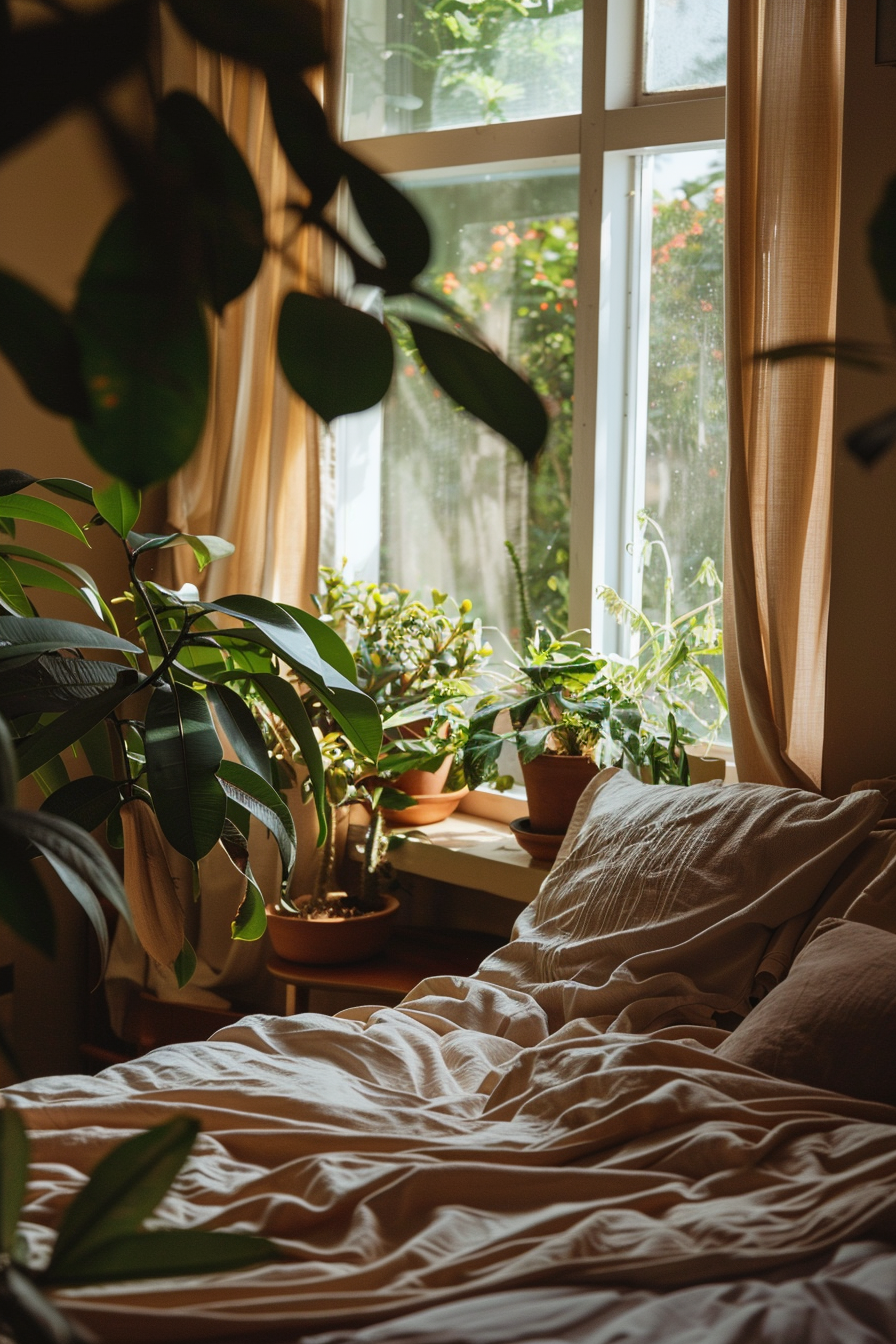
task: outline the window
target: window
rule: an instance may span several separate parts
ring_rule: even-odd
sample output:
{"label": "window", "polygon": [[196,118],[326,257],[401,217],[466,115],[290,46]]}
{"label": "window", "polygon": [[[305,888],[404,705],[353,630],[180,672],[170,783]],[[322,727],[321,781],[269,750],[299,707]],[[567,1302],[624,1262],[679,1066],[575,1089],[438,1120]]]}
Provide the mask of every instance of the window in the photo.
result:
{"label": "window", "polygon": [[628,653],[627,637],[594,596],[603,584],[659,613],[672,575],[676,611],[689,609],[705,556],[721,564],[726,441],[721,324],[726,0],[472,0],[442,8],[419,0],[345,0],[343,133],[358,151],[401,183],[430,222],[435,251],[425,282],[469,311],[493,344],[525,370],[552,410],[551,438],[537,470],[529,472],[502,440],[446,403],[425,373],[396,311],[386,311],[398,334],[403,356],[384,406],[338,424],[336,546],[354,573],[472,598],[487,621],[512,635],[519,616],[504,540],[513,541],[527,572],[534,611],[561,627],[591,629],[602,647]]}

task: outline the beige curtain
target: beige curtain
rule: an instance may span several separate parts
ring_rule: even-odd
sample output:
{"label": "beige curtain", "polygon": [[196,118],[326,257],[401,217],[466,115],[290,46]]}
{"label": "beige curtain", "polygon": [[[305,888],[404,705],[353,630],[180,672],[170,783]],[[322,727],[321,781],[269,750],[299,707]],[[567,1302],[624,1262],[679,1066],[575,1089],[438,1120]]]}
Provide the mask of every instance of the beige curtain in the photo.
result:
{"label": "beige curtain", "polygon": [[727,509],[725,659],[736,765],[741,779],[818,788],[821,775],[831,531],[833,368],[829,362],[803,359],[777,366],[754,361],[754,352],[791,342],[832,337],[835,331],[845,0],[731,0],[729,24],[727,157],[726,318],[730,451]]}
{"label": "beige curtain", "polygon": [[[281,300],[287,289],[303,286],[319,274],[323,263],[319,235],[305,230],[284,256],[277,252],[295,221],[279,208],[288,195],[291,174],[274,132],[263,76],[196,46],[167,15],[163,15],[162,74],[165,90],[184,88],[200,97],[220,119],[247,160],[267,211],[270,248],[254,286],[212,323],[209,415],[200,447],[185,469],[169,482],[167,512],[172,528],[191,533],[220,535],[236,545],[234,557],[210,566],[199,582],[207,600],[226,593],[250,593],[305,606],[317,585],[320,499],[317,420],[311,411],[292,393],[276,362],[276,328]],[[174,582],[196,581],[196,570],[188,549],[170,551]]]}

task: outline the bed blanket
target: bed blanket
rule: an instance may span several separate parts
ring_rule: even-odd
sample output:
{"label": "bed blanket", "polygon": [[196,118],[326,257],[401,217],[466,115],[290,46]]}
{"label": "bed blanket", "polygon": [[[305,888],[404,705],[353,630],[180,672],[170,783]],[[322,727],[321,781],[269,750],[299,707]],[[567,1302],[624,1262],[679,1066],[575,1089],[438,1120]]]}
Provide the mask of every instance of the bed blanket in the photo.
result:
{"label": "bed blanket", "polygon": [[425,982],[396,1009],[351,1010],[339,1016],[249,1017],[205,1043],[168,1047],[93,1077],[59,1077],[21,1084],[6,1091],[31,1130],[34,1165],[25,1216],[35,1254],[47,1250],[60,1210],[106,1150],[130,1133],[182,1112],[197,1116],[203,1127],[195,1152],[158,1212],[161,1225],[260,1231],[279,1242],[288,1259],[236,1273],[65,1291],[59,1301],[106,1340],[134,1343],[222,1337],[287,1339],[340,1325],[356,1326],[437,1302],[521,1285],[582,1284],[666,1288],[756,1272],[803,1260],[848,1240],[872,1236],[896,1241],[896,1110],[775,1080],[712,1054],[721,1033],[702,1028],[672,1028],[647,1036],[602,1033],[585,1018],[549,1033],[544,1013],[529,995],[473,980],[445,977]]}

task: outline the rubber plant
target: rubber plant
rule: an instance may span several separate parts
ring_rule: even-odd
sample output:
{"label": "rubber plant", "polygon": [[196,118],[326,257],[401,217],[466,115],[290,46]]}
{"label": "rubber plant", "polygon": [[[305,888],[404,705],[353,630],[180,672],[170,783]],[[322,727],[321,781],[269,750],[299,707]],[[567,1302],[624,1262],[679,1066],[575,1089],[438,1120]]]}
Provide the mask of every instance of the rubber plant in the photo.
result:
{"label": "rubber plant", "polygon": [[143,1229],[143,1225],[171,1186],[194,1144],[200,1125],[194,1118],[178,1117],[125,1140],[100,1160],[86,1185],[81,1188],[63,1212],[48,1264],[40,1270],[30,1264],[27,1243],[17,1227],[28,1181],[29,1141],[19,1110],[7,1100],[0,1112],[0,1328],[5,1336],[25,1344],[86,1344],[90,1338],[66,1317],[46,1294],[55,1289],[104,1282],[216,1272],[228,1272],[282,1256],[276,1245],[259,1236],[199,1229]]}
{"label": "rubber plant", "polygon": [[[72,419],[85,450],[103,469],[136,489],[169,477],[190,458],[204,429],[209,393],[209,311],[219,315],[254,284],[274,233],[248,165],[220,122],[200,100],[180,89],[162,96],[153,77],[159,0],[118,0],[93,8],[68,0],[40,0],[21,8],[0,0],[0,157],[14,153],[74,107],[88,110],[129,193],[100,236],[80,275],[74,306],[66,311],[20,277],[0,271],[0,348],[41,407]],[[255,68],[265,76],[277,137],[299,181],[284,198],[269,202],[270,215],[292,218],[290,246],[304,229],[322,233],[342,256],[355,285],[380,289],[388,316],[410,333],[427,368],[449,397],[508,439],[531,462],[547,436],[546,412],[530,385],[504,363],[443,295],[429,294],[417,282],[430,260],[430,236],[421,215],[397,188],[336,142],[306,77],[328,57],[322,8],[311,0],[170,0],[167,9],[181,27],[204,47]],[[296,287],[283,298],[275,336],[280,365],[291,386],[326,421],[376,405],[389,389],[394,367],[393,337],[383,320],[353,305],[354,287],[329,293],[315,282],[313,293]],[[350,196],[367,240],[350,239],[338,229],[333,203],[339,191]],[[122,114],[122,86],[146,112],[137,125]]]}
{"label": "rubber plant", "polygon": [[[356,685],[352,654],[327,624],[296,608],[240,594],[205,603],[189,584],[176,593],[140,576],[144,558],[160,548],[188,544],[202,567],[234,549],[218,537],[139,533],[140,492],[118,480],[100,491],[74,480],[36,480],[25,472],[0,471],[0,671],[0,710],[12,724],[19,777],[33,775],[46,796],[39,816],[60,818],[90,831],[105,823],[109,840],[125,848],[125,872],[137,934],[148,952],[186,984],[195,968],[195,953],[183,936],[183,912],[166,864],[161,837],[194,865],[198,897],[198,862],[219,843],[245,877],[245,896],[231,926],[234,938],[256,940],[265,930],[264,901],[248,861],[249,820],[254,815],[270,830],[280,848],[283,890],[287,888],[297,852],[291,814],[275,786],[270,755],[249,703],[258,700],[277,713],[302,751],[319,820],[319,843],[328,834],[325,778],[320,746],[298,690],[282,669],[312,691],[357,753],[376,760],[382,738],[381,717],[372,699]],[[24,518],[87,543],[90,529],[103,525],[118,535],[131,579],[125,595],[107,600],[86,570],[17,542],[14,527]],[[49,590],[86,605],[97,624],[41,618],[38,593]],[[70,750],[84,753],[91,773],[69,780],[63,754]],[[64,497],[82,511],[83,528],[70,511],[35,491]],[[112,612],[128,611],[127,638],[123,637]],[[237,761],[223,759],[228,742]],[[98,933],[102,917],[90,909]]]}

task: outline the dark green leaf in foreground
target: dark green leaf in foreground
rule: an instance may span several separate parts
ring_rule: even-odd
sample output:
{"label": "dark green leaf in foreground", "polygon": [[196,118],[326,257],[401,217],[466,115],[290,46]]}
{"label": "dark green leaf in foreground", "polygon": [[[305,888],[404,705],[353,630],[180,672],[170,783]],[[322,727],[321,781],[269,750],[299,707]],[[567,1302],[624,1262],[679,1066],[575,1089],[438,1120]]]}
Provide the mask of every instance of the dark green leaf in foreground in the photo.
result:
{"label": "dark green leaf in foreground", "polygon": [[71,1272],[53,1274],[49,1281],[55,1284],[92,1283],[231,1271],[264,1261],[283,1258],[276,1246],[267,1239],[246,1234],[182,1229],[165,1229],[121,1236],[105,1243],[79,1259]]}
{"label": "dark green leaf in foreground", "polygon": [[286,603],[280,605],[305,632],[311,640],[322,660],[333,668],[351,683],[357,684],[357,669],[352,652],[330,624],[301,609]]}
{"label": "dark green leaf in foreground", "polygon": [[296,856],[296,839],[294,823],[289,809],[277,791],[254,771],[240,764],[222,760],[219,770],[219,779],[228,798],[259,819],[271,832],[279,848],[284,882],[291,876]]}
{"label": "dark green leaf in foreground", "polygon": [[18,767],[21,779],[31,774],[105,719],[120,703],[130,695],[139,679],[138,673],[132,669],[123,669],[119,673],[114,685],[87,700],[80,701],[20,742],[17,747]]}
{"label": "dark green leaf in foreground", "polygon": [[27,943],[51,957],[55,955],[55,921],[49,899],[28,857],[28,840],[19,830],[22,812],[0,808],[0,850],[4,858],[0,866],[0,921]]}
{"label": "dark green leaf in foreground", "polygon": [[232,938],[241,941],[256,941],[264,935],[267,925],[264,899],[251,868],[247,838],[235,824],[228,820],[225,824],[220,843],[232,863],[243,876],[246,883],[244,896],[231,927]]}
{"label": "dark green leaf in foreground", "polygon": [[69,317],[37,291],[14,276],[0,271],[0,349],[18,373],[33,398],[45,408],[58,414],[83,419],[89,415],[89,403],[81,374],[79,349]]}
{"label": "dark green leaf in foreground", "polygon": [[107,1243],[136,1232],[165,1195],[187,1158],[200,1128],[196,1120],[185,1116],[174,1119],[127,1140],[112,1150],[95,1168],[87,1185],[80,1190],[64,1213],[46,1276],[51,1283],[79,1278],[81,1265]]}
{"label": "dark green leaf in foreground", "polygon": [[869,249],[869,260],[876,276],[880,292],[887,303],[896,305],[896,175],[887,184],[882,199],[868,225]]}
{"label": "dark green leaf in foreground", "polygon": [[22,25],[0,47],[0,156],[54,120],[63,111],[100,93],[106,86],[136,64],[144,54],[148,30],[148,7],[143,0],[120,0],[97,11],[62,21]]}
{"label": "dark green leaf in foreground", "polygon": [[28,1140],[20,1113],[14,1105],[6,1104],[0,1111],[0,1251],[8,1256],[12,1250],[15,1242],[16,1228],[26,1189],[28,1161]]}
{"label": "dark green leaf in foreground", "polygon": [[120,665],[94,659],[89,660],[45,653],[22,666],[5,669],[0,663],[0,712],[10,718],[32,713],[59,712],[80,701],[88,700],[97,693],[112,686],[123,669]]}
{"label": "dark green leaf in foreground", "polygon": [[219,314],[229,302],[242,294],[255,279],[264,255],[264,217],[256,186],[244,159],[220,122],[201,101],[180,89],[167,95],[159,107],[159,153],[183,180],[182,191],[186,211],[200,247],[203,292]]}
{"label": "dark green leaf in foreground", "polygon": [[297,745],[308,772],[320,824],[318,844],[322,844],[326,837],[328,824],[328,812],[325,793],[325,773],[318,740],[302,700],[292,683],[281,677],[269,674],[259,674],[253,678],[254,684],[270,708],[281,718]]}
{"label": "dark green leaf in foreground", "polygon": [[86,1334],[72,1322],[66,1319],[49,1298],[43,1294],[28,1274],[13,1264],[5,1272],[6,1297],[3,1303],[3,1318],[17,1344],[94,1344],[95,1336]]}
{"label": "dark green leaf in foreground", "polygon": [[271,762],[262,732],[251,710],[242,697],[226,685],[208,686],[207,694],[221,728],[236,753],[241,764],[259,774],[267,784],[272,784]]}
{"label": "dark green leaf in foreground", "polygon": [[212,849],[220,837],[225,817],[226,800],[215,774],[222,763],[221,746],[204,696],[188,687],[176,684],[173,688],[160,685],[154,690],[146,712],[146,759],[149,788],[161,827],[167,839],[177,851],[195,863]]}
{"label": "dark green leaf in foreground", "polygon": [[14,748],[11,733],[5,720],[0,714],[0,808],[14,808],[16,801],[18,773]]}
{"label": "dark green leaf in foreground", "polygon": [[0,602],[6,610],[27,618],[33,616],[33,610],[30,602],[25,593],[20,579],[8,561],[0,557]]}
{"label": "dark green leaf in foreground", "polygon": [[382,323],[371,315],[345,305],[332,298],[295,292],[286,295],[281,309],[278,332],[278,353],[283,370],[291,386],[326,423],[339,416],[364,410],[378,403],[385,396],[391,382],[394,360],[391,337]]}
{"label": "dark green leaf in foreground", "polygon": [[394,282],[386,285],[386,292],[403,292],[428,265],[431,248],[429,232],[426,224],[414,205],[395,185],[347,152],[342,151],[342,165],[358,213],[371,239],[383,255],[387,271]]}
{"label": "dark green leaf in foreground", "polygon": [[850,452],[866,464],[872,463],[896,441],[896,408],[892,408],[882,415],[850,431],[846,438],[846,443]]}
{"label": "dark green leaf in foreground", "polygon": [[78,435],[89,454],[106,472],[138,488],[169,477],[189,459],[197,444],[205,422],[208,395],[209,363],[205,322],[197,300],[175,284],[171,269],[143,232],[134,205],[126,204],[114,217],[101,236],[82,276],[75,311],[75,328],[81,349],[84,377],[91,403],[91,419],[78,422]]}
{"label": "dark green leaf in foreground", "polygon": [[310,214],[321,211],[335,193],[344,169],[343,151],[331,140],[324,111],[311,91],[297,73],[287,77],[268,80],[271,109],[280,143],[293,169],[311,194]]}
{"label": "dark green leaf in foreground", "polygon": [[448,331],[414,321],[408,321],[421,356],[433,377],[457,403],[504,437],[517,448],[527,462],[534,462],[544,444],[548,430],[548,419],[541,401],[530,385],[491,352]]}
{"label": "dark green leaf in foreground", "polygon": [[121,786],[111,779],[95,775],[91,775],[73,780],[49,796],[42,804],[40,811],[59,817],[63,817],[90,832],[103,823],[122,799]]}
{"label": "dark green leaf in foreground", "polygon": [[312,0],[171,0],[171,6],[183,26],[201,43],[238,60],[267,69],[299,70],[319,65],[326,57],[321,7]]}

